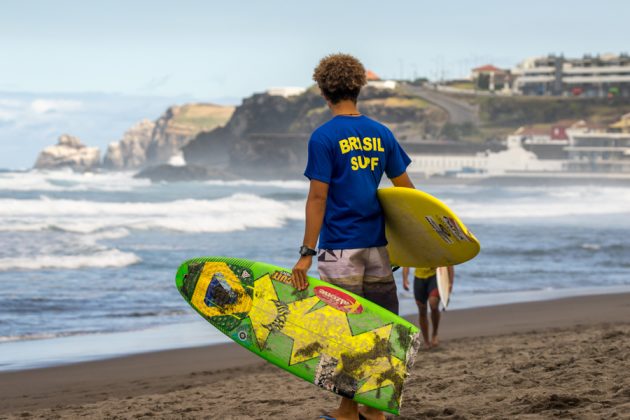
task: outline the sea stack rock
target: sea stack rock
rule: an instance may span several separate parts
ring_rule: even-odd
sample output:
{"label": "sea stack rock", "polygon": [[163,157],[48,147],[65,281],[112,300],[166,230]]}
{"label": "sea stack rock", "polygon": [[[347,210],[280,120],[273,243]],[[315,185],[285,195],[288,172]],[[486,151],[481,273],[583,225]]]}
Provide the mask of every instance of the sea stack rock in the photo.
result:
{"label": "sea stack rock", "polygon": [[51,169],[70,168],[75,171],[82,172],[87,172],[96,169],[100,166],[100,152],[98,148],[85,146],[78,138],[67,134],[60,136],[56,145],[47,147],[40,153],[34,166],[35,169]]}
{"label": "sea stack rock", "polygon": [[115,170],[128,170],[137,169],[143,167],[146,161],[146,152],[152,137],[155,126],[155,123],[147,119],[144,119],[126,131],[121,140],[109,144],[103,163],[103,165],[106,169]]}

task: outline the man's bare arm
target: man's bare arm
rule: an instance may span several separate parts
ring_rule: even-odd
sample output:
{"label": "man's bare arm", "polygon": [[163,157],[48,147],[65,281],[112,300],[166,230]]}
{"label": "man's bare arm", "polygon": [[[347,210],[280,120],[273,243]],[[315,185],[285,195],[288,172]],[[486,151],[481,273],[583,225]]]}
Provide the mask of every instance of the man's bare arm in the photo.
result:
{"label": "man's bare arm", "polygon": [[[325,212],[328,193],[328,184],[317,180],[311,180],[306,205],[306,213],[305,230],[303,244],[310,248],[315,248],[321,229]],[[312,256],[302,256],[294,266],[292,272],[292,283],[299,291],[308,288],[307,273],[312,264]]]}
{"label": "man's bare arm", "polygon": [[391,178],[391,181],[394,186],[398,187],[402,187],[415,189],[415,187],[413,183],[409,177],[408,173],[405,171],[404,173],[399,176],[395,178]]}

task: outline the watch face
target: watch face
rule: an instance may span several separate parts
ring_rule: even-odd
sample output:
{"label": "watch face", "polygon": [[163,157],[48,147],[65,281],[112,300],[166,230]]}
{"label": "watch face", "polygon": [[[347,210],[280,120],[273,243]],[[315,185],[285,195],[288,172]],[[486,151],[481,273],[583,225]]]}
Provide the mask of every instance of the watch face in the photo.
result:
{"label": "watch face", "polygon": [[305,246],[301,246],[299,251],[300,255],[304,256],[315,255],[316,253],[316,251]]}

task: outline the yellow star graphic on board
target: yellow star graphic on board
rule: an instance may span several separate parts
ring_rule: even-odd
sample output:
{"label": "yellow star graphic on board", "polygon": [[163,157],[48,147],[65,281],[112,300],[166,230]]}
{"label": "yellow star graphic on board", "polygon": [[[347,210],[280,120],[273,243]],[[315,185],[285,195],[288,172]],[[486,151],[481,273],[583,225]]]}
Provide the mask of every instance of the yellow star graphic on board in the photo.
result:
{"label": "yellow star graphic on board", "polygon": [[253,329],[260,348],[263,349],[268,336],[271,331],[268,326],[272,324],[278,315],[278,309],[275,302],[279,300],[270,276],[267,274],[255,281],[254,292],[252,307],[249,314]]}
{"label": "yellow star graphic on board", "polygon": [[387,347],[378,350],[379,344],[387,346],[392,329],[392,324],[359,334],[353,335],[345,313],[328,305],[312,310],[320,300],[317,296],[310,297],[287,304],[278,302],[278,297],[270,277],[266,275],[256,281],[252,308],[249,314],[254,332],[261,349],[263,348],[271,330],[275,329],[293,340],[293,346],[288,364],[290,365],[306,361],[324,354],[338,360],[337,373],[343,371],[358,379],[365,381],[356,393],[365,392],[389,385],[398,386],[389,377],[388,372],[403,379],[405,374],[405,363],[392,355]]}

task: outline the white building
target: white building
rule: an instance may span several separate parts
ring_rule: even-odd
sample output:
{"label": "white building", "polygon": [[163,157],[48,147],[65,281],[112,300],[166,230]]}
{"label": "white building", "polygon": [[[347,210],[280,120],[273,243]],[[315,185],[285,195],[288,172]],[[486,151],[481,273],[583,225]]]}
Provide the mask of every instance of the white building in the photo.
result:
{"label": "white building", "polygon": [[603,54],[596,56],[587,55],[577,59],[567,59],[562,56],[535,57],[524,60],[512,70],[512,74],[515,78],[513,85],[513,91],[527,95],[543,95],[599,97],[615,96],[630,97],[630,57],[626,54],[615,55],[611,54]]}
{"label": "white building", "polygon": [[373,87],[377,89],[395,89],[397,85],[397,82],[392,80],[369,80],[367,84],[369,86]]}
{"label": "white building", "polygon": [[306,91],[306,88],[298,87],[274,87],[267,89],[266,94],[273,96],[281,96],[286,98],[288,97],[300,95]]}
{"label": "white building", "polygon": [[618,133],[592,131],[583,129],[567,130],[569,137],[569,146],[566,148],[569,153],[569,159],[568,170],[576,172],[585,172],[630,173],[630,132],[616,132]]}
{"label": "white building", "polygon": [[487,152],[474,155],[410,155],[412,162],[408,170],[410,173],[423,174],[426,178],[436,175],[471,176],[490,176],[521,172],[556,172],[564,170],[565,160],[539,160],[535,154],[526,150],[522,146],[522,138],[518,135],[508,136],[506,150],[495,153]]}

